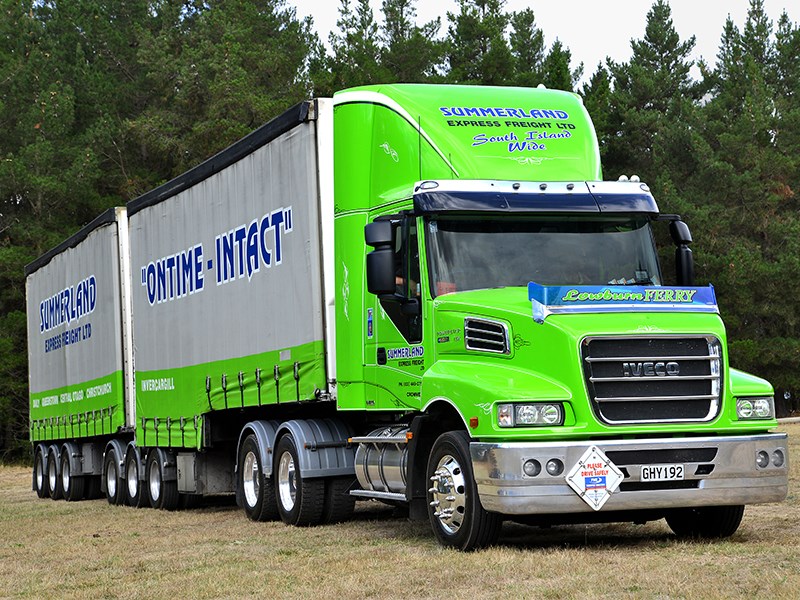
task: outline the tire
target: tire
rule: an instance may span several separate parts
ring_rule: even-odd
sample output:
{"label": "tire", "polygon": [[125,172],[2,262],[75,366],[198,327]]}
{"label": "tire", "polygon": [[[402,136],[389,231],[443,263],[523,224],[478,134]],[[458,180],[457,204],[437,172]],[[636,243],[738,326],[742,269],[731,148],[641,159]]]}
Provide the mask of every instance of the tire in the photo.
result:
{"label": "tire", "polygon": [[473,473],[469,447],[469,437],[465,431],[452,431],[441,435],[434,444],[429,457],[426,474],[432,485],[427,494],[429,519],[435,536],[443,546],[469,551],[490,546],[497,541],[502,525],[502,517],[498,514],[488,512],[481,506]]}
{"label": "tire", "polygon": [[60,468],[60,458],[59,453],[55,446],[51,446],[48,451],[47,469],[48,487],[50,498],[54,500],[62,499],[63,495]]}
{"label": "tire", "polygon": [[729,537],[735,533],[741,523],[744,512],[744,505],[724,506],[676,509],[669,512],[666,516],[666,523],[679,538],[719,539]]}
{"label": "tire", "polygon": [[281,438],[277,445],[275,454],[274,475],[278,513],[283,522],[290,525],[303,526],[315,525],[321,523],[324,505],[325,481],[321,478],[307,479],[302,477],[300,473],[298,455],[295,442],[291,435],[287,434]]}
{"label": "tire", "polygon": [[354,511],[356,497],[350,495],[349,492],[354,483],[355,479],[351,477],[328,478],[325,483],[325,491],[323,513],[320,523],[336,523],[350,519]]}
{"label": "tire", "polygon": [[265,473],[258,444],[255,435],[251,434],[246,437],[239,451],[238,464],[238,484],[241,491],[242,503],[245,513],[250,520],[257,521],[275,520],[278,516],[278,509],[275,490],[274,481],[270,474]]}
{"label": "tire", "polygon": [[109,504],[114,505],[119,505],[123,503],[124,495],[120,474],[119,459],[116,451],[113,447],[109,447],[105,454],[103,465],[103,472],[102,476],[104,479],[106,487],[106,497]]}
{"label": "tire", "polygon": [[140,508],[147,504],[147,499],[143,489],[142,481],[140,477],[140,473],[142,467],[138,452],[134,448],[129,447],[125,460],[125,476],[124,480],[125,504],[135,508]]}
{"label": "tire", "polygon": [[95,476],[91,475],[86,477],[85,490],[84,498],[88,500],[98,499],[104,496],[101,488],[101,476]]}
{"label": "tire", "polygon": [[61,460],[60,467],[62,491],[65,501],[78,501],[83,499],[85,488],[85,478],[82,476],[76,476],[72,474],[69,454],[66,448],[61,452]]}
{"label": "tire", "polygon": [[177,481],[165,481],[164,478],[163,462],[161,454],[158,449],[152,449],[148,455],[146,466],[146,473],[145,482],[150,505],[154,508],[165,510],[175,510],[178,506],[179,495],[177,488]]}
{"label": "tire", "polygon": [[49,497],[48,481],[46,465],[45,449],[40,445],[36,450],[34,461],[34,484],[36,493],[39,498]]}

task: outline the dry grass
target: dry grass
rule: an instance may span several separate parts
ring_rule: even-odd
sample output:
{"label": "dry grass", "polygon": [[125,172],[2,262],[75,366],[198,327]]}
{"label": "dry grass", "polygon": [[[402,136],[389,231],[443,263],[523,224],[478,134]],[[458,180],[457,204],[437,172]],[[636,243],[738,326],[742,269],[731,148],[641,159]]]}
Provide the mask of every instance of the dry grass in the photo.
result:
{"label": "dry grass", "polygon": [[800,598],[800,496],[800,424],[782,427],[790,433],[792,469],[789,498],[782,504],[748,507],[741,529],[729,540],[714,543],[677,541],[662,521],[639,526],[625,524],[559,527],[548,530],[505,524],[500,547],[466,555],[437,547],[425,523],[409,523],[378,503],[360,503],[355,520],[339,525],[301,529],[275,523],[251,524],[235,506],[223,504],[177,513],[109,506],[105,500],[71,503],[38,499],[31,490],[28,469],[0,466],[0,598],[328,598],[332,597],[425,598]]}

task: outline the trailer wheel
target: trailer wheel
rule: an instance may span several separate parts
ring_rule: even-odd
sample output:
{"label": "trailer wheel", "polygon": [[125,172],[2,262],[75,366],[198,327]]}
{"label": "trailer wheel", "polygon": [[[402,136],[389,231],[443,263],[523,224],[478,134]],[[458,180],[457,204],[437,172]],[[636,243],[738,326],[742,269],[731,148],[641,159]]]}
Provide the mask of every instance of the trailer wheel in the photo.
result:
{"label": "trailer wheel", "polygon": [[277,519],[278,509],[273,478],[268,474],[264,472],[256,436],[250,433],[245,439],[240,449],[238,462],[239,484],[241,490],[244,510],[248,518],[254,521],[264,521]]}
{"label": "trailer wheel", "polygon": [[428,462],[426,473],[431,485],[427,493],[429,518],[436,538],[442,545],[466,551],[486,547],[497,541],[502,525],[502,517],[495,513],[489,513],[480,504],[474,479],[469,449],[469,438],[465,431],[452,431],[442,434],[434,443]]}
{"label": "trailer wheel", "polygon": [[55,446],[51,446],[48,452],[47,470],[48,478],[48,488],[51,499],[56,500],[61,499],[63,496],[62,484],[60,474],[60,463],[58,450]]}
{"label": "trailer wheel", "polygon": [[322,520],[324,504],[325,483],[323,478],[306,479],[302,477],[299,468],[300,464],[295,442],[291,435],[287,434],[281,438],[277,445],[275,468],[275,478],[277,505],[278,511],[282,521],[287,524],[302,526],[319,524]]}
{"label": "trailer wheel", "polygon": [[695,538],[716,539],[729,537],[735,533],[741,522],[744,512],[744,506],[739,505],[735,506],[728,506],[687,508],[671,510],[666,516],[666,523],[679,538]]}
{"label": "trailer wheel", "polygon": [[125,503],[129,506],[137,508],[143,507],[147,501],[143,492],[143,488],[140,477],[141,465],[137,451],[130,446],[125,458]]}
{"label": "trailer wheel", "polygon": [[179,496],[177,486],[177,481],[165,481],[164,476],[164,465],[158,449],[152,449],[147,457],[146,476],[147,489],[151,507],[166,510],[173,510],[177,509]]}
{"label": "trailer wheel", "polygon": [[48,479],[46,470],[45,449],[40,445],[36,450],[34,462],[34,480],[35,490],[39,498],[44,498],[49,496],[48,483]]}
{"label": "trailer wheel", "polygon": [[60,466],[62,490],[64,499],[68,501],[77,501],[83,499],[85,486],[85,478],[82,476],[74,476],[71,471],[70,457],[65,447],[61,454],[61,464]]}
{"label": "trailer wheel", "polygon": [[116,450],[112,447],[108,447],[104,459],[103,474],[106,486],[106,497],[109,504],[114,505],[122,504],[124,495],[122,489],[120,474],[119,461]]}
{"label": "trailer wheel", "polygon": [[325,493],[322,523],[335,523],[347,520],[351,517],[354,511],[356,497],[350,495],[349,492],[354,483],[355,479],[351,477],[338,477],[336,478],[329,478],[325,483]]}

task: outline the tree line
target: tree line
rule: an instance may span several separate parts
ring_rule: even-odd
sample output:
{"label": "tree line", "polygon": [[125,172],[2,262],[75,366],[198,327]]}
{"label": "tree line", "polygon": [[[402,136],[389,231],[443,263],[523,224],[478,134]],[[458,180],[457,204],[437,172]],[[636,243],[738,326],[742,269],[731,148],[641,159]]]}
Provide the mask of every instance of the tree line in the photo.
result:
{"label": "tree line", "polygon": [[745,23],[721,22],[719,51],[713,64],[691,60],[695,38],[681,39],[674,27],[668,0],[656,0],[647,14],[641,37],[632,41],[629,61],[601,61],[580,86],[586,64],[573,65],[570,50],[557,39],[548,44],[531,8],[508,13],[502,0],[457,0],[456,10],[424,24],[417,23],[415,0],[384,0],[377,16],[366,0],[340,0],[338,25],[325,44],[314,31],[312,18],[301,19],[284,0],[0,0],[0,456],[27,452],[28,404],[24,266],[109,207],[120,205],[192,167],[301,100],[359,84],[415,82],[537,86],[571,90],[581,95],[597,129],[606,179],[634,173],[649,184],[663,212],[681,214],[693,227],[698,283],[713,282],[728,329],[731,364],[771,379],[783,410],[795,407],[794,394],[800,392],[798,318],[800,247],[800,30],[785,11],[775,24],[767,17],[763,0],[751,0]]}

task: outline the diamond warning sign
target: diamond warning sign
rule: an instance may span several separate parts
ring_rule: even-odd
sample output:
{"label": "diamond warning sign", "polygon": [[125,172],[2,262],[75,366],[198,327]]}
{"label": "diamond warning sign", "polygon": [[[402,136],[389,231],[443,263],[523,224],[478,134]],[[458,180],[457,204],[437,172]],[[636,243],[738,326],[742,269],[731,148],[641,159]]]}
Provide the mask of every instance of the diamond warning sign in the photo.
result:
{"label": "diamond warning sign", "polygon": [[586,503],[596,511],[601,509],[611,495],[617,488],[624,477],[622,473],[606,456],[597,446],[590,446],[566,476],[567,483]]}

